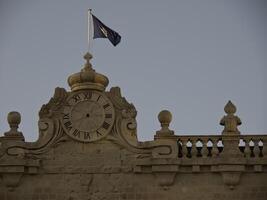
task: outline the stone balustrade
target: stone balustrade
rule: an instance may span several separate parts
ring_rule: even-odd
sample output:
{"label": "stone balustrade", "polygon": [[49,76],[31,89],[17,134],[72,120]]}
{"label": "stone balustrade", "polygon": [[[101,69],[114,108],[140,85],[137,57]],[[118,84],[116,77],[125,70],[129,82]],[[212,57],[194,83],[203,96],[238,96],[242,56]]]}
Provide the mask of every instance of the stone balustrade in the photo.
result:
{"label": "stone balustrade", "polygon": [[229,157],[233,152],[234,154],[238,153],[242,154],[246,158],[260,158],[267,157],[267,134],[257,135],[245,135],[241,134],[237,127],[242,123],[239,117],[235,115],[236,109],[235,105],[229,100],[224,109],[227,114],[221,119],[220,124],[225,127],[221,134],[207,135],[175,135],[173,131],[169,129],[169,125],[172,119],[170,111],[164,111],[160,112],[158,117],[162,127],[162,129],[158,131],[154,137],[155,140],[171,140],[177,142],[178,153],[177,157],[182,159],[207,158],[211,158],[220,157],[224,152],[228,151]]}
{"label": "stone balustrade", "polygon": [[[220,156],[224,149],[224,143],[222,135],[175,135],[167,138],[171,140],[177,141],[178,151],[178,158],[197,158],[206,157],[211,158]],[[267,158],[267,135],[239,135],[234,137],[240,142],[231,148],[238,148],[242,154],[247,158],[260,158],[266,156]]]}

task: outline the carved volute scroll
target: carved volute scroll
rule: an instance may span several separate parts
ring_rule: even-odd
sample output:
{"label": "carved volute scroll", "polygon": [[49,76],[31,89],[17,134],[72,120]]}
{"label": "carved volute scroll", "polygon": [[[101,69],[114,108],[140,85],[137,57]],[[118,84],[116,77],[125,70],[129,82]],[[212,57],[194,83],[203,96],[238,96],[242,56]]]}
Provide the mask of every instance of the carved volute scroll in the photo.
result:
{"label": "carved volute scroll", "polygon": [[120,88],[118,87],[112,87],[109,92],[106,92],[107,95],[112,102],[116,111],[116,121],[113,133],[110,138],[114,137],[119,139],[123,143],[127,146],[127,142],[130,145],[136,146],[137,144],[137,136],[136,132],[137,126],[136,119],[137,112],[133,104],[128,103],[126,99],[121,95]]}
{"label": "carved volute scroll", "polygon": [[[175,157],[177,153],[177,146],[175,141],[160,141],[142,142],[138,142],[136,132],[137,125],[136,120],[136,116],[137,112],[133,104],[128,103],[126,99],[122,96],[119,87],[113,87],[110,91],[106,93],[112,102],[116,111],[116,118],[114,127],[111,133],[107,138],[107,139],[112,141],[122,146],[132,152],[136,153],[138,158],[155,157]],[[166,117],[166,125],[164,124],[163,132],[167,131],[169,121]],[[165,122],[164,115],[162,121]],[[172,133],[172,131],[169,132]]]}
{"label": "carved volute scroll", "polygon": [[66,89],[57,87],[55,90],[54,95],[47,104],[44,104],[41,108],[39,112],[39,115],[40,119],[45,118],[51,118],[58,115],[62,106],[62,103],[63,105],[67,95]]}

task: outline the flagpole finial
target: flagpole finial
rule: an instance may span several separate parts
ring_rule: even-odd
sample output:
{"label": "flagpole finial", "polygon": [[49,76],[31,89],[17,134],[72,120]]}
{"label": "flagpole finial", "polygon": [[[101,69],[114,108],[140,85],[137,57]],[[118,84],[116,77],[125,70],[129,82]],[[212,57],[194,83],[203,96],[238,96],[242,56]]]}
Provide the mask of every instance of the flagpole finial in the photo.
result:
{"label": "flagpole finial", "polygon": [[86,61],[86,62],[83,69],[85,71],[92,70],[92,63],[91,65],[90,60],[93,58],[92,53],[91,55],[88,51],[84,56],[84,58]]}

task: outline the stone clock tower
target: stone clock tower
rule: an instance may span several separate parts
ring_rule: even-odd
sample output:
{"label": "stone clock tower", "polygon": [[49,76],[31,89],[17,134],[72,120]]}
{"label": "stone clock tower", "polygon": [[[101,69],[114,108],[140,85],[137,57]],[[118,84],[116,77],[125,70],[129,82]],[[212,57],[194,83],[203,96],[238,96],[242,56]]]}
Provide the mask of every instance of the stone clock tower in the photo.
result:
{"label": "stone clock tower", "polygon": [[198,199],[213,200],[239,200],[243,199],[262,200],[267,200],[267,135],[242,135],[238,129],[241,124],[240,118],[235,115],[237,109],[231,101],[226,104],[225,109],[226,115],[222,117],[220,123],[224,128],[221,134],[213,135],[175,135],[174,131],[168,128],[172,118],[171,112],[164,110],[157,115],[162,129],[155,132],[154,141],[141,142],[137,141],[136,122],[137,112],[133,104],[129,103],[122,95],[119,87],[112,87],[109,91],[105,90],[109,82],[107,77],[96,72],[90,63],[91,54],[87,53],[84,57],[86,62],[82,70],[69,76],[68,81],[71,90],[67,91],[63,88],[56,88],[53,96],[48,103],[42,106],[39,112],[39,139],[35,142],[25,142],[23,133],[18,130],[21,119],[19,112],[10,112],[7,119],[11,129],[0,136],[0,200],[162,200],[194,200]]}
{"label": "stone clock tower", "polygon": [[108,84],[108,78],[103,75],[97,73],[93,70],[89,61],[91,54],[86,54],[85,57],[88,60],[84,68],[81,72],[75,74],[69,77],[68,81],[72,91],[66,99],[66,102],[63,106],[62,111],[61,124],[66,133],[72,138],[79,141],[84,142],[90,142],[99,140],[108,135],[112,128],[114,123],[115,115],[115,111],[112,103],[108,97],[105,93],[105,89]]}
{"label": "stone clock tower", "polygon": [[[53,120],[57,119],[58,126],[61,127],[65,134],[72,140],[83,143],[90,143],[104,140],[113,137],[117,138],[114,128],[126,128],[130,133],[121,135],[121,137],[133,144],[137,144],[136,130],[136,120],[135,122],[136,111],[133,105],[128,103],[121,95],[119,87],[112,88],[109,92],[105,90],[109,82],[108,78],[105,76],[96,72],[92,67],[90,61],[93,56],[88,52],[84,57],[86,62],[83,68],[80,72],[70,75],[68,79],[68,83],[72,91],[68,92],[62,88],[56,88],[54,97],[50,101],[49,103],[43,106],[40,112],[40,118],[53,117]],[[129,121],[126,127],[119,125],[126,119]]]}

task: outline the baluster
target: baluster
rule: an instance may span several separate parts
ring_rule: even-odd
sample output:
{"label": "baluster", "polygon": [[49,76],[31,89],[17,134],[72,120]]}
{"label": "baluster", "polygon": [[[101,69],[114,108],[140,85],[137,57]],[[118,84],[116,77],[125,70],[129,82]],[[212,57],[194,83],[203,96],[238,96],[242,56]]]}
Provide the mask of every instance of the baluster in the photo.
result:
{"label": "baluster", "polygon": [[217,147],[219,155],[222,151],[223,151],[224,147],[222,139],[219,139],[217,142]]}
{"label": "baluster", "polygon": [[218,145],[218,141],[219,140],[215,139],[213,140],[212,141],[213,145],[212,152],[212,156],[219,156],[220,152],[219,151]]}
{"label": "baluster", "polygon": [[183,157],[183,144],[180,139],[178,140],[177,141],[178,152],[178,156],[179,158]]}
{"label": "baluster", "polygon": [[203,151],[203,146],[204,146],[202,141],[200,140],[202,139],[197,139],[197,140],[195,144],[197,152],[196,156],[198,157],[202,157],[203,156],[202,149]]}
{"label": "baluster", "polygon": [[252,139],[249,141],[250,155],[250,157],[255,157],[254,150],[255,144]]}
{"label": "baluster", "polygon": [[240,138],[239,145],[238,144],[240,152],[244,155],[245,158],[245,152],[246,144],[244,139],[242,138]]}
{"label": "baluster", "polygon": [[247,140],[243,139],[244,143],[245,143],[244,156],[246,157],[250,157],[250,153],[249,140]]}
{"label": "baluster", "polygon": [[244,154],[245,147],[245,143],[243,139],[241,138],[240,138],[239,143],[238,147],[239,145],[239,150]]}
{"label": "baluster", "polygon": [[263,157],[263,143],[261,138],[258,143],[259,151],[259,157]]}
{"label": "baluster", "polygon": [[209,139],[208,138],[204,138],[200,141],[202,142],[202,147],[203,145],[202,150],[202,157],[208,157],[209,152],[208,149],[207,144]]}
{"label": "baluster", "polygon": [[[214,146],[214,144],[211,139],[208,139],[207,144],[206,142],[207,155],[206,153],[207,157],[211,157],[215,155],[216,155],[216,150],[214,150],[217,148],[215,144]],[[213,147],[215,146],[215,148]]]}
{"label": "baluster", "polygon": [[183,139],[180,139],[180,141],[182,144],[182,157],[185,158],[187,157],[187,140]]}
{"label": "baluster", "polygon": [[261,140],[263,144],[262,149],[263,157],[267,157],[267,137],[263,137]]}
{"label": "baluster", "polygon": [[196,147],[197,139],[195,138],[193,138],[191,139],[192,145],[191,153],[192,157],[197,157],[197,145]]}
{"label": "baluster", "polygon": [[189,138],[186,144],[187,152],[186,157],[191,158],[192,156],[192,147],[193,145],[190,139]]}
{"label": "baluster", "polygon": [[258,143],[259,143],[259,139],[254,139],[254,153],[255,157],[259,157],[260,151]]}

